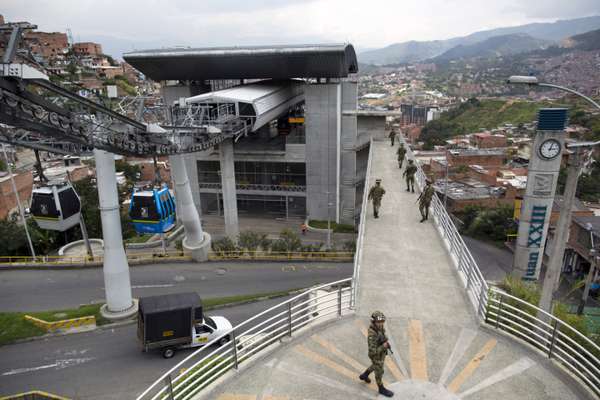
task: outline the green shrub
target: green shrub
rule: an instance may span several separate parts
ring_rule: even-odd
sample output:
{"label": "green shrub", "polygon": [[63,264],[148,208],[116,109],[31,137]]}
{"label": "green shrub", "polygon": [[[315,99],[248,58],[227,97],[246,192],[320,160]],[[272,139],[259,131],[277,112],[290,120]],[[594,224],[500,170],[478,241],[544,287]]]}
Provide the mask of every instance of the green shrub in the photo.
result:
{"label": "green shrub", "polygon": [[238,246],[242,249],[247,250],[250,254],[254,254],[261,245],[266,240],[267,236],[266,234],[256,232],[252,231],[246,231],[240,233],[238,237]]}
{"label": "green shrub", "polygon": [[221,254],[233,252],[237,250],[238,250],[238,248],[235,243],[232,239],[228,237],[224,237],[224,238],[217,240],[213,241],[211,245],[213,251],[214,251]]}

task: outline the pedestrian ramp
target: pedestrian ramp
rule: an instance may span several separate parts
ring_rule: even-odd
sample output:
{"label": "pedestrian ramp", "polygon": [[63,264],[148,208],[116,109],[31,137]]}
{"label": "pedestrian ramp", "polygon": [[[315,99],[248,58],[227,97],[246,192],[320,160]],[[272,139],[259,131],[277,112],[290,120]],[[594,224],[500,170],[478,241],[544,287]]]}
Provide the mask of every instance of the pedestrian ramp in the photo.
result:
{"label": "pedestrian ramp", "polygon": [[[488,331],[433,323],[412,319],[393,319],[388,322],[388,333],[394,354],[386,358],[384,384],[395,393],[397,399],[504,399],[578,399],[578,393],[572,391],[556,376],[547,371],[545,362],[515,346],[509,338],[499,337]],[[378,398],[375,383],[368,385],[358,380],[358,375],[368,367],[369,363],[366,353],[367,320],[353,316],[323,330],[319,330],[277,352],[263,362],[253,366],[211,394],[209,398],[220,400],[313,400],[318,399],[337,400]]]}
{"label": "pedestrian ramp", "polygon": [[371,143],[366,190],[375,179],[381,179],[385,192],[377,220],[370,206],[363,208],[355,265],[354,313],[341,318],[337,322],[310,328],[275,351],[237,372],[236,376],[214,387],[201,398],[222,400],[237,399],[343,400],[379,398],[375,384],[367,385],[357,378],[369,365],[366,335],[371,313],[377,309],[387,316],[386,327],[393,351],[386,359],[384,382],[398,399],[441,400],[472,399],[521,400],[569,400],[594,398],[580,384],[546,357],[495,329],[481,323],[488,307],[479,296],[487,296],[487,285],[481,275],[474,275],[473,260],[456,251],[457,240],[439,228],[444,222],[437,211],[435,224],[431,219],[422,223],[416,202],[418,193],[407,192],[396,158],[396,148],[385,141]]}

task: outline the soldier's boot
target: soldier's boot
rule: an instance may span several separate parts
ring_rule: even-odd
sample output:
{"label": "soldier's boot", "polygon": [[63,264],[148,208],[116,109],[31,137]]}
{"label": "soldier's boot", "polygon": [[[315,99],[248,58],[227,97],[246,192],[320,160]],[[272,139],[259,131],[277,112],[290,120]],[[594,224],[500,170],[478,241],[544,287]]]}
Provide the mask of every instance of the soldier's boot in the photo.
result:
{"label": "soldier's boot", "polygon": [[371,380],[369,377],[370,372],[369,370],[365,370],[359,377],[359,379],[363,381],[368,384],[372,383],[371,382]]}
{"label": "soldier's boot", "polygon": [[378,393],[386,397],[393,397],[394,393],[383,386],[383,384],[378,386]]}

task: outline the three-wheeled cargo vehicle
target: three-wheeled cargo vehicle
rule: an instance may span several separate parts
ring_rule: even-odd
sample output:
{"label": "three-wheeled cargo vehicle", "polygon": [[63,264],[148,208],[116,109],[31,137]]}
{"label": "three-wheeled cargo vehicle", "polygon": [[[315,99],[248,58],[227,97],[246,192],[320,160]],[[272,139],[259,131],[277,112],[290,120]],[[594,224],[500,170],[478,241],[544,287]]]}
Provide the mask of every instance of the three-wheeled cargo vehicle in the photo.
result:
{"label": "three-wheeled cargo vehicle", "polygon": [[230,340],[228,333],[232,328],[231,323],[223,317],[214,316],[212,317],[204,316],[201,299],[197,293],[178,293],[140,298],[139,303],[137,336],[141,342],[143,351],[160,350],[164,358],[172,358],[177,348],[201,347],[215,338],[222,336],[218,342],[221,346]]}

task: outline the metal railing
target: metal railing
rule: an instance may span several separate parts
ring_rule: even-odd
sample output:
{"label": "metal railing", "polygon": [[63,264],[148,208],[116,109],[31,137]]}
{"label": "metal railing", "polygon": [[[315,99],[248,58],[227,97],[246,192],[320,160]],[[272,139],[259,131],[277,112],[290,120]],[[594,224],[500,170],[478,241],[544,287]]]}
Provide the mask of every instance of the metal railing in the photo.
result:
{"label": "metal railing", "polygon": [[[430,210],[435,222],[435,225],[441,236],[461,279],[469,299],[475,310],[477,316],[482,320],[484,319],[489,287],[474,258],[465,243],[451,218],[444,207],[442,202],[436,194],[432,199]],[[415,158],[411,148],[405,143],[407,150],[407,158],[414,159],[418,169],[416,175],[416,180],[419,190],[422,191],[425,185],[426,176],[418,162]],[[404,142],[404,138],[399,139]]]}
{"label": "metal railing", "polygon": [[[302,185],[290,184],[258,184],[240,183],[236,183],[236,190],[249,190],[272,191],[297,192],[306,192],[306,186]],[[221,190],[223,185],[219,182],[200,182],[199,185],[200,188],[214,189]]]}
{"label": "metal railing", "polygon": [[358,297],[358,292],[359,288],[358,285],[363,254],[363,246],[366,216],[367,215],[368,195],[369,186],[373,152],[373,139],[371,139],[369,143],[369,152],[367,166],[365,176],[365,182],[362,201],[359,228],[358,237],[356,245],[356,251],[354,255],[354,269],[352,283],[352,302],[351,307],[355,310],[356,304],[356,300]]}
{"label": "metal railing", "polygon": [[[559,362],[576,376],[591,390],[597,395],[600,395],[600,347],[587,337],[565,322],[532,304],[494,288],[489,287],[478,266],[436,193],[432,200],[431,209],[435,223],[463,283],[469,299],[482,322],[504,331],[523,340],[552,359]],[[418,169],[416,178],[419,189],[423,189],[426,177],[415,158]],[[407,146],[407,157],[415,159],[410,146]],[[547,321],[543,321],[537,318],[539,311],[546,317]]]}
{"label": "metal railing", "polygon": [[[600,396],[600,347],[587,337],[563,321],[533,305],[525,301],[495,288],[491,288],[486,313],[486,323],[520,338],[532,346],[544,353],[547,357],[558,361],[572,373],[582,380],[596,395]],[[544,320],[537,318],[538,312],[545,316]]]}
{"label": "metal railing", "polygon": [[258,314],[212,340],[177,364],[157,380],[136,399],[139,400],[154,400],[158,399],[181,400],[190,400],[203,389],[230,370],[237,369],[253,357],[275,348],[277,343],[286,337],[291,337],[299,330],[320,320],[340,317],[350,310],[352,292],[350,287],[351,277],[313,288]]}

